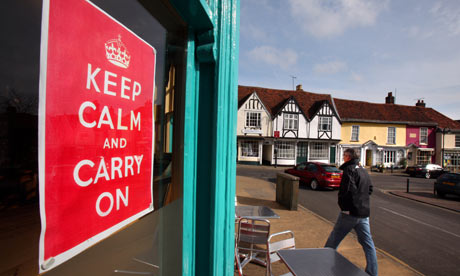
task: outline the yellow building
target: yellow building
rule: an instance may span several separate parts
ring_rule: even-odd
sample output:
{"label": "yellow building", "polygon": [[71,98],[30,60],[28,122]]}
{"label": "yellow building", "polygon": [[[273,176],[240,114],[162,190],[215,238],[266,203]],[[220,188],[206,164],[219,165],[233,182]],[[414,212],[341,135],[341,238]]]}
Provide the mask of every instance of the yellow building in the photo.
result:
{"label": "yellow building", "polygon": [[407,106],[394,105],[394,98],[391,92],[387,96],[385,104],[379,104],[359,101],[355,101],[339,99],[333,99],[342,121],[341,140],[339,144],[339,160],[342,160],[343,151],[348,148],[354,148],[360,157],[360,164],[367,166],[375,166],[382,165],[385,167],[401,167],[405,165],[407,147],[406,146],[406,125],[409,123],[405,117],[412,112],[407,112]]}
{"label": "yellow building", "polygon": [[340,155],[347,148],[354,148],[360,157],[361,163],[366,166],[372,166],[382,164],[386,167],[394,166],[398,166],[405,156],[406,132],[406,128],[404,124],[383,123],[355,122],[347,122],[343,121],[341,133],[341,142],[339,143]]}

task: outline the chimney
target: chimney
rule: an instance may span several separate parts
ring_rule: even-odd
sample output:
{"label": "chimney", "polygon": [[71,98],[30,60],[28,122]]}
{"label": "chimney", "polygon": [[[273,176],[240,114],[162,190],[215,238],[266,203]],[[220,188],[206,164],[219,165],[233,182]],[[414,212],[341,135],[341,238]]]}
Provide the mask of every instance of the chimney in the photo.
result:
{"label": "chimney", "polygon": [[425,100],[418,100],[416,104],[414,104],[418,107],[425,107],[426,105],[424,101]]}
{"label": "chimney", "polygon": [[303,89],[302,88],[302,84],[298,84],[296,87],[296,91],[302,91]]}
{"label": "chimney", "polygon": [[392,96],[392,92],[388,92],[388,96],[385,99],[385,103],[388,104],[394,104],[395,102],[395,98],[396,97]]}

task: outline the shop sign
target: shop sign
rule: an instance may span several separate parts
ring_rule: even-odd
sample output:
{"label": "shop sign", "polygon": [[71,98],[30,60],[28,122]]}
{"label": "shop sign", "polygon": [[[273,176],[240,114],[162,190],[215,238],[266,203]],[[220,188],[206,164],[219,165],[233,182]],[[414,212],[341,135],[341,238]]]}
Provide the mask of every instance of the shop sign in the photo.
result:
{"label": "shop sign", "polygon": [[154,125],[153,108],[156,50],[132,32],[89,1],[77,0],[45,0],[43,6],[40,72],[39,125],[39,168],[40,210],[42,225],[39,250],[39,265],[41,274],[69,259],[130,223],[153,210],[153,195],[152,190]]}
{"label": "shop sign", "polygon": [[274,136],[275,138],[279,138],[280,136],[280,131],[274,131]]}
{"label": "shop sign", "polygon": [[246,128],[241,131],[245,134],[262,134],[262,130],[260,129],[252,129]]}

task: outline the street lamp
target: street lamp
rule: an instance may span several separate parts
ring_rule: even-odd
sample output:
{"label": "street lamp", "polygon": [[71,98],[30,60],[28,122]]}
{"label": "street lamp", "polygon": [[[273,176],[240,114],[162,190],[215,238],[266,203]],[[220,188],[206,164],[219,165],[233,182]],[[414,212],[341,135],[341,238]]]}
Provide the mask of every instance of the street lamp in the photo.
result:
{"label": "street lamp", "polygon": [[445,135],[446,133],[450,133],[450,128],[444,127],[442,130],[442,135],[443,133],[442,140],[442,168],[446,167],[444,165],[444,155],[445,149],[444,150],[445,141],[444,143],[445,139]]}

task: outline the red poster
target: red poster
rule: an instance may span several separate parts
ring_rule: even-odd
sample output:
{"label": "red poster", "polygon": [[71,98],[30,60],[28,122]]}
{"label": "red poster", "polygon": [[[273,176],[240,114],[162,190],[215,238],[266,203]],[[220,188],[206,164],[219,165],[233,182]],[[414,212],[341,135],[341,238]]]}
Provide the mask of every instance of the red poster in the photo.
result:
{"label": "red poster", "polygon": [[90,2],[82,0],[45,0],[43,9],[40,82],[39,131],[40,208],[42,224],[39,258],[40,272],[44,272],[62,263],[126,225],[153,210],[152,180],[153,176],[153,106],[155,63],[156,53],[154,48]]}

